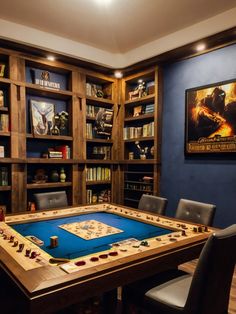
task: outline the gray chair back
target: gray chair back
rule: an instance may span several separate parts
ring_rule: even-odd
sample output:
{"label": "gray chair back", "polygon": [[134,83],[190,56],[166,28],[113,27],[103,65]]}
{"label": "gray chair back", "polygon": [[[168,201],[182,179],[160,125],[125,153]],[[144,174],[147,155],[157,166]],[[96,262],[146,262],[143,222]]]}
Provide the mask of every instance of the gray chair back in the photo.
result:
{"label": "gray chair back", "polygon": [[202,224],[210,226],[213,224],[214,215],[215,215],[216,206],[212,204],[210,204],[184,199],[180,199],[176,212],[175,218],[188,221],[195,223]]}
{"label": "gray chair back", "polygon": [[165,198],[160,197],[151,195],[143,194],[139,202],[138,209],[151,212],[162,215],[165,215],[165,212],[168,200]]}
{"label": "gray chair back", "polygon": [[49,209],[54,208],[60,208],[68,206],[68,202],[66,192],[64,191],[57,191],[57,192],[37,193],[34,194],[34,196],[36,204],[36,208],[39,210]]}
{"label": "gray chair back", "polygon": [[200,255],[196,269],[194,273],[187,300],[184,313],[201,314],[207,314],[211,313],[218,314],[228,313],[228,307],[231,285],[236,259],[236,224],[235,224],[225,229],[217,232],[210,237],[204,247]]}

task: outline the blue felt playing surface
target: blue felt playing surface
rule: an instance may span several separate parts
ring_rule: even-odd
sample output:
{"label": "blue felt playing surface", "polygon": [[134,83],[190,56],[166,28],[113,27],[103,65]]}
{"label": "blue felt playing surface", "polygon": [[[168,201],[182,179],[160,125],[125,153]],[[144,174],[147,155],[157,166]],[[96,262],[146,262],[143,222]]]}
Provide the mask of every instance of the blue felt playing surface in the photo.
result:
{"label": "blue felt playing surface", "polygon": [[[171,233],[170,230],[129,219],[110,213],[101,212],[97,213],[92,213],[57,219],[12,225],[11,227],[24,236],[32,235],[44,241],[44,245],[40,247],[52,256],[52,257],[72,259],[94,253],[106,250],[110,248],[110,244],[130,238],[135,238],[139,240],[142,240],[161,235]],[[87,220],[94,220],[99,221],[113,227],[123,230],[123,232],[116,234],[90,240],[85,240],[57,226],[70,223],[86,221]],[[58,247],[54,248],[50,248],[50,236],[58,236]]]}

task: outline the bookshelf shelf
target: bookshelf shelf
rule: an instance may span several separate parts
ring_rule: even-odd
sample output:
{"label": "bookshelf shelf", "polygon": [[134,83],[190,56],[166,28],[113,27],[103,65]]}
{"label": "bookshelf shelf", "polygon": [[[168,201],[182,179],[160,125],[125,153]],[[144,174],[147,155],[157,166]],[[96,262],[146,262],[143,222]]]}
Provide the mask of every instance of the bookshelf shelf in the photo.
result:
{"label": "bookshelf shelf", "polygon": [[35,84],[25,83],[25,87],[28,94],[35,96],[40,96],[56,99],[66,100],[70,99],[73,95],[73,93],[69,91],[64,90],[48,89]]}
{"label": "bookshelf shelf", "polygon": [[125,118],[124,121],[127,122],[131,122],[141,120],[145,120],[154,119],[154,114],[144,114],[134,117]]}
{"label": "bookshelf shelf", "polygon": [[144,96],[140,98],[136,98],[132,100],[127,100],[123,103],[126,105],[134,104],[138,104],[142,103],[144,104],[155,100],[155,94],[149,94],[151,95]]}
{"label": "bookshelf shelf", "polygon": [[28,134],[25,136],[29,139],[47,140],[51,140],[55,141],[53,140],[60,141],[73,141],[73,137],[72,136],[68,136],[52,135],[38,135]]}
{"label": "bookshelf shelf", "polygon": [[67,182],[63,183],[59,182],[54,183],[50,183],[46,182],[48,183],[37,183],[27,184],[27,189],[35,189],[52,188],[57,188],[68,187],[72,186],[72,182]]}
{"label": "bookshelf shelf", "polygon": [[86,181],[86,185],[89,185],[87,186],[92,185],[105,185],[103,184],[107,185],[105,184],[111,184],[111,181],[109,180],[99,180],[97,181]]}
{"label": "bookshelf shelf", "polygon": [[11,133],[10,132],[6,132],[0,131],[0,136],[10,137],[11,135]]}
{"label": "bookshelf shelf", "polygon": [[27,158],[27,163],[38,164],[73,164],[78,163],[78,161],[71,159],[52,158]]}
{"label": "bookshelf shelf", "polygon": [[127,139],[123,141],[126,143],[140,141],[153,141],[154,139],[154,137],[140,137],[138,138]]}
{"label": "bookshelf shelf", "polygon": [[10,191],[11,190],[11,186],[0,186],[0,191]]}
{"label": "bookshelf shelf", "polygon": [[8,112],[8,110],[9,112],[8,107],[6,107],[2,106],[1,108],[0,106],[0,112]]}

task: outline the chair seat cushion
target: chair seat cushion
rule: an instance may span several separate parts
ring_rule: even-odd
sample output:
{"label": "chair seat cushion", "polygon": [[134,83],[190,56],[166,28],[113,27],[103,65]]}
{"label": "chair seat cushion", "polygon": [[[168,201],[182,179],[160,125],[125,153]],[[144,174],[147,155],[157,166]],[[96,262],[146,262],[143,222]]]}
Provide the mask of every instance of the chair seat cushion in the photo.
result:
{"label": "chair seat cushion", "polygon": [[173,307],[183,308],[185,305],[187,298],[190,286],[192,280],[192,276],[188,274],[187,274],[180,277],[175,278],[169,281],[158,286],[156,286],[149,290],[145,293],[146,300],[151,299],[152,303],[153,303],[153,301],[164,303]]}
{"label": "chair seat cushion", "polygon": [[[189,275],[185,272],[177,269],[172,269],[167,271],[162,272],[150,277],[137,281],[123,287],[122,297],[123,303],[131,303],[137,305],[135,306],[143,307],[144,303],[150,305],[150,307],[148,306],[152,311],[153,308],[153,304],[156,301],[146,296],[147,292],[152,290],[155,287],[159,286],[164,285],[165,282],[169,282],[179,277],[181,277],[187,275]],[[154,307],[155,309],[155,304]]]}

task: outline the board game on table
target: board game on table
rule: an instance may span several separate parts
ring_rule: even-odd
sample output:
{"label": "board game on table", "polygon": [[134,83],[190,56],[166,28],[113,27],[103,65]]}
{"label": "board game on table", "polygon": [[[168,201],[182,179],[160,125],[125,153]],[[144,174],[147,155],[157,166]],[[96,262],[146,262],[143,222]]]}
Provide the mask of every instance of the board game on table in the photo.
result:
{"label": "board game on table", "polygon": [[[24,313],[50,313],[70,304],[76,303],[99,292],[105,292],[125,284],[145,277],[174,266],[191,259],[197,257],[203,245],[213,230],[207,227],[189,223],[166,217],[113,204],[101,204],[88,206],[70,207],[65,209],[41,211],[7,216],[5,222],[0,222],[0,254],[1,269],[6,272],[23,294],[24,306]],[[40,305],[44,304],[43,311]],[[61,296],[63,303],[59,301]]]}

